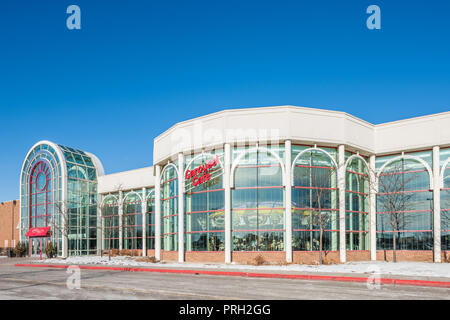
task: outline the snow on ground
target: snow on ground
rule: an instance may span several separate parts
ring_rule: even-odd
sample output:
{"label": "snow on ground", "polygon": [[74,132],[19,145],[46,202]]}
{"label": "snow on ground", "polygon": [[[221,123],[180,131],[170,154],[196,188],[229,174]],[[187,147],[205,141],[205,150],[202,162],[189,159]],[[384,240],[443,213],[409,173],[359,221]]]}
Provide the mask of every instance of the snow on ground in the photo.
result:
{"label": "snow on ground", "polygon": [[370,273],[376,273],[386,275],[391,275],[443,277],[450,278],[450,263],[405,262],[391,263],[393,262],[376,261],[350,262],[343,264],[321,265],[299,265],[295,264],[287,265],[264,265],[260,266],[232,264],[206,263],[202,264],[198,263],[180,263],[172,262],[162,263],[160,262],[156,263],[136,261],[136,257],[129,257],[121,256],[111,257],[110,262],[108,256],[74,256],[66,259],[57,258],[33,261],[35,263],[57,264],[86,265],[94,264],[100,265],[136,267],[147,267],[158,268],[163,267],[180,268],[203,268],[224,270],[231,269],[235,269],[239,270],[244,269],[251,270],[257,272],[271,271],[288,272],[313,272],[336,273],[353,273],[357,274]]}

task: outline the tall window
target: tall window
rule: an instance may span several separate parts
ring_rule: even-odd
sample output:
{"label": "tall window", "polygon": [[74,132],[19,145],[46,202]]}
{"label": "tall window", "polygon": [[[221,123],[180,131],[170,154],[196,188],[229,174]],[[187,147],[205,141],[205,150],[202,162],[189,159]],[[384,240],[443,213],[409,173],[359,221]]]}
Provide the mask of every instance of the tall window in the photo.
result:
{"label": "tall window", "polygon": [[[443,187],[441,190],[441,250],[446,251],[450,251],[450,164],[447,164],[444,170],[443,181]],[[443,164],[450,157],[450,148],[446,149],[441,149],[441,167]]]}
{"label": "tall window", "polygon": [[292,203],[293,251],[316,251],[320,250],[320,231],[322,228],[322,250],[338,250],[339,231],[338,224],[338,216],[339,212],[338,205],[337,171],[330,157],[325,153],[318,149],[304,152],[295,162],[294,167],[294,184],[292,188]]}
{"label": "tall window", "polygon": [[155,249],[155,193],[153,188],[151,189],[147,189],[147,203],[146,214],[147,216],[146,221],[147,225],[146,228],[146,232],[147,242],[146,247],[148,250]]}
{"label": "tall window", "polygon": [[347,250],[369,250],[369,239],[368,230],[369,224],[368,213],[369,187],[369,177],[368,168],[362,159],[354,157],[346,168],[346,246]]}
{"label": "tall window", "polygon": [[[222,187],[222,176],[221,159],[217,160],[212,155],[205,155],[196,158],[187,169],[186,174],[188,177],[185,184],[186,190],[185,196],[186,200],[186,251],[224,251],[224,190]],[[200,172],[194,170],[205,165],[209,166]],[[203,182],[198,181],[201,177],[206,177]]]}
{"label": "tall window", "polygon": [[162,244],[162,249],[169,251],[178,251],[178,178],[176,168],[170,165],[166,167],[162,174],[161,189],[161,211],[163,231],[162,234],[163,239]]}
{"label": "tall window", "polygon": [[433,236],[432,232],[433,224],[433,199],[429,183],[429,175],[426,169],[419,161],[408,159],[401,159],[388,164],[379,176],[379,192],[377,195],[377,248],[380,250],[392,250],[394,232],[396,237],[396,250],[431,250],[433,246]]}
{"label": "tall window", "polygon": [[[234,172],[234,187],[232,190],[232,246],[234,251],[280,251],[284,250],[284,239],[285,235],[284,218],[284,189],[282,181],[282,169],[278,160],[269,152],[258,149],[258,151],[247,153],[241,159]],[[236,148],[235,153],[238,154],[244,150]]]}
{"label": "tall window", "polygon": [[141,197],[140,195],[141,191],[138,193],[133,191],[127,193],[124,198],[123,205],[123,214],[122,218],[123,234],[123,249],[142,249],[143,232],[142,205]]}
{"label": "tall window", "polygon": [[67,168],[67,183],[69,231],[68,238],[68,245],[69,255],[78,255],[95,254],[97,247],[97,176],[95,167],[90,156],[83,151],[63,146],[60,146],[65,157]]}
{"label": "tall window", "polygon": [[44,227],[48,226],[51,219],[53,206],[52,199],[52,183],[51,170],[48,164],[44,161],[38,161],[35,165],[30,174],[29,193],[30,200],[29,213],[29,228]]}
{"label": "tall window", "polygon": [[[20,201],[21,209],[21,214],[20,229],[22,239],[28,239],[25,235],[30,228],[39,227],[51,227],[51,240],[58,251],[58,255],[62,254],[62,244],[61,217],[58,208],[60,206],[62,193],[61,166],[60,159],[55,148],[47,144],[38,144],[27,154],[21,174],[21,197]],[[36,251],[30,247],[29,254],[36,254]]]}
{"label": "tall window", "polygon": [[116,196],[109,195],[105,197],[103,204],[103,216],[104,248],[109,250],[110,249],[119,249],[119,212],[118,201]]}

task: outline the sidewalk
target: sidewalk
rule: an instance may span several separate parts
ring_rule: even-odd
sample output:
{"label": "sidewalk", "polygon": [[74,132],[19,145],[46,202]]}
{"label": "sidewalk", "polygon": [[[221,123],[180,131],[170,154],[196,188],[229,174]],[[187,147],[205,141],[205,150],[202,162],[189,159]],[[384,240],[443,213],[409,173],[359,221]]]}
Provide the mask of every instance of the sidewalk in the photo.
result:
{"label": "sidewalk", "polygon": [[[18,267],[67,268],[72,265],[78,265],[81,269],[94,270],[105,270],[118,271],[141,272],[171,273],[182,274],[195,274],[221,276],[233,276],[263,278],[278,278],[304,280],[338,281],[351,282],[374,282],[382,284],[407,285],[441,287],[450,288],[450,265],[444,265],[444,268],[449,268],[449,276],[409,275],[383,273],[375,270],[375,272],[330,272],[286,270],[286,266],[256,266],[236,265],[214,264],[200,264],[196,265],[191,263],[186,265],[179,263],[147,263],[144,265],[108,265],[96,263],[58,263],[53,259],[45,261],[28,261],[24,263],[14,264]],[[334,265],[338,268],[346,265]],[[375,265],[367,263],[370,268]]]}

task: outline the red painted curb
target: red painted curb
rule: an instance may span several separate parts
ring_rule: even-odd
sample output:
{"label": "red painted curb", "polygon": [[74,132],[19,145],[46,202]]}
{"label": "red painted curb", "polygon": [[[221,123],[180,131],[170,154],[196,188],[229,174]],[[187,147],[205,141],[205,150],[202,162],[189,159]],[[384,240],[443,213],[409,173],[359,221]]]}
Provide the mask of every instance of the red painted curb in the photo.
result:
{"label": "red painted curb", "polygon": [[[178,274],[199,274],[204,275],[235,276],[261,278],[276,278],[289,279],[312,280],[333,281],[350,282],[367,282],[369,278],[363,277],[330,276],[308,275],[279,274],[263,273],[235,272],[237,271],[217,271],[195,270],[173,269],[136,268],[134,267],[116,267],[94,266],[76,266],[81,269],[92,270],[111,270],[118,271],[141,272],[173,273]],[[382,278],[375,280],[382,284],[420,286],[437,287],[450,288],[450,282],[419,280],[397,279]],[[15,264],[14,267],[29,267],[52,268],[66,269],[72,266],[68,265],[20,264]]]}

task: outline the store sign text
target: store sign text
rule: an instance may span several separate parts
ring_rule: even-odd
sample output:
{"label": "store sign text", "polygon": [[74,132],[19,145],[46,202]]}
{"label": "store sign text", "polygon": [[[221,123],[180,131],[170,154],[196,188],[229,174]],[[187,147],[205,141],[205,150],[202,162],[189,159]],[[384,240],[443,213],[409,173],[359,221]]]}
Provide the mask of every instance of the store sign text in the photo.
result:
{"label": "store sign text", "polygon": [[[185,174],[185,179],[188,180],[192,180],[192,182],[193,186],[197,186],[201,184],[210,180],[211,179],[211,175],[208,171],[219,164],[219,158],[217,155],[216,158],[204,164],[199,166],[193,170],[187,170]],[[200,178],[198,175],[200,175],[201,174]]]}

